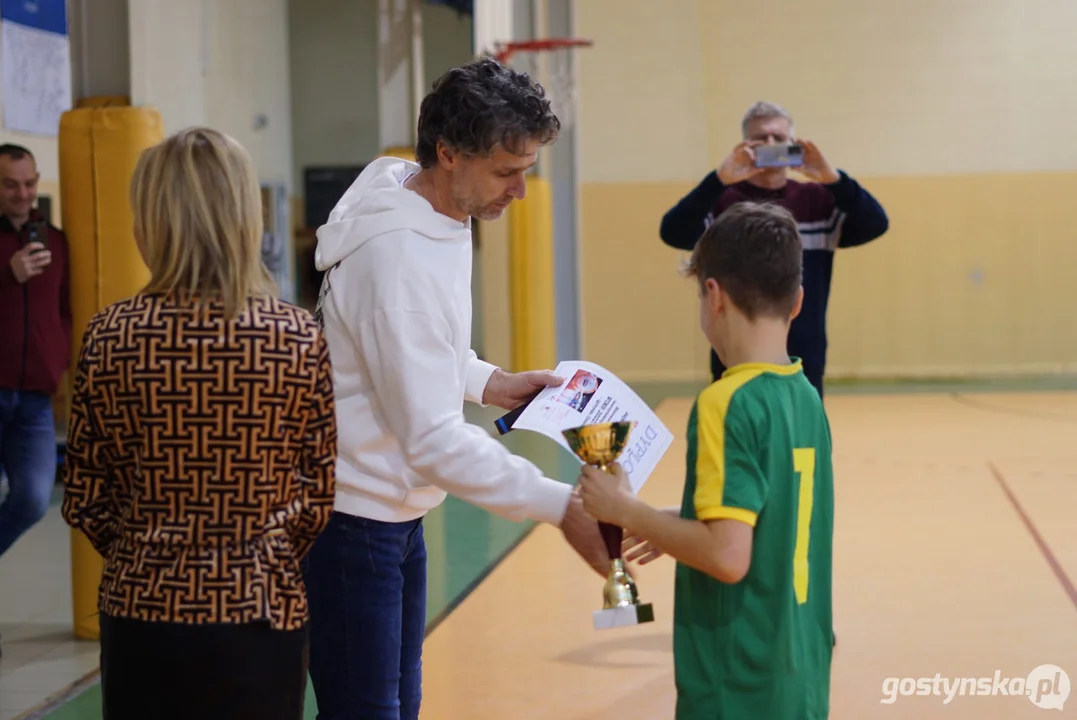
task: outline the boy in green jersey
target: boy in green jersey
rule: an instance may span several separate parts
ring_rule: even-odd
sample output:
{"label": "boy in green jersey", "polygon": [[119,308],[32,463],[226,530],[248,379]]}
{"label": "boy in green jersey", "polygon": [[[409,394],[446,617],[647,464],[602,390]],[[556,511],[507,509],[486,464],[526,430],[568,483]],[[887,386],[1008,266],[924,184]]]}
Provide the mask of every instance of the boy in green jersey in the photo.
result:
{"label": "boy in green jersey", "polygon": [[740,202],[722,214],[704,233],[693,252],[688,272],[700,283],[700,326],[728,371],[698,396],[689,420],[686,481],[681,508],[655,510],[633,495],[622,470],[615,465],[611,475],[585,465],[579,488],[586,509],[597,519],[626,529],[626,559],[647,562],[664,553],[677,560],[673,636],[678,720],[823,720],[828,717],[832,643],[832,574],[833,480],[829,424],[821,400],[802,370],[800,360],[787,354],[787,332],[802,303],[802,247],[795,220],[781,207]]}

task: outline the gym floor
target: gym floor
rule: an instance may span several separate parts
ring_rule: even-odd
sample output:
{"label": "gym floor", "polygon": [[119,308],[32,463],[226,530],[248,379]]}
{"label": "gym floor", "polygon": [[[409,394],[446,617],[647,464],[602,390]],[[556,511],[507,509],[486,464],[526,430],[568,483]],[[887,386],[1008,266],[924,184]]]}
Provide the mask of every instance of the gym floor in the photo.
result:
{"label": "gym floor", "polygon": [[[883,702],[888,684],[968,678],[1024,678],[1045,663],[1077,674],[1077,546],[1070,519],[1077,504],[1077,444],[1071,444],[1077,416],[1077,380],[1075,381],[856,386],[833,385],[826,398],[835,441],[837,516],[835,536],[835,623],[838,639],[833,668],[832,718],[1037,718],[1043,712],[1025,696],[897,696],[894,703]],[[426,521],[430,564],[429,634],[425,650],[424,719],[551,718],[585,720],[671,717],[674,697],[670,646],[673,564],[667,559],[639,569],[637,579],[643,600],[654,604],[656,623],[597,634],[591,627],[591,611],[599,607],[602,580],[579,561],[553,528],[513,524],[451,499]],[[55,506],[45,520],[0,561],[0,576],[19,579],[0,586],[0,718],[100,719],[96,644],[70,639],[69,535]],[[678,438],[642,492],[646,500],[659,505],[679,503],[684,467],[683,428],[696,386],[640,388]],[[574,462],[541,438],[523,434],[505,440],[555,476],[575,478]],[[496,413],[472,408],[471,419],[489,427]],[[307,717],[316,717],[311,693]]]}

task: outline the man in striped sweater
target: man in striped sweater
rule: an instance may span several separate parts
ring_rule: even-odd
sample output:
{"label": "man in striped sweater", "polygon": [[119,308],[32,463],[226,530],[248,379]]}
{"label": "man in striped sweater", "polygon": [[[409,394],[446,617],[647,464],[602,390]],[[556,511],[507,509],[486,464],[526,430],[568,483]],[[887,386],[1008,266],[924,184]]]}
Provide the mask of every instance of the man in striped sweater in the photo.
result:
{"label": "man in striped sweater", "polygon": [[[806,183],[790,179],[786,168],[755,168],[753,148],[763,144],[788,142],[795,138],[792,117],[776,104],[759,102],[747,111],[742,123],[743,139],[717,169],[705,176],[700,184],[666,213],[661,222],[660,235],[664,243],[681,250],[690,251],[711,221],[732,205],[742,201],[773,202],[788,209],[797,220],[803,243],[803,308],[791,326],[788,342],[788,354],[802,358],[805,375],[822,396],[827,346],[826,318],[835,250],[864,244],[884,234],[888,228],[888,218],[880,204],[849,175],[833,167],[810,140],[796,139],[803,149],[803,165],[797,170],[811,181]],[[714,379],[718,379],[725,369],[712,350],[711,368]]]}

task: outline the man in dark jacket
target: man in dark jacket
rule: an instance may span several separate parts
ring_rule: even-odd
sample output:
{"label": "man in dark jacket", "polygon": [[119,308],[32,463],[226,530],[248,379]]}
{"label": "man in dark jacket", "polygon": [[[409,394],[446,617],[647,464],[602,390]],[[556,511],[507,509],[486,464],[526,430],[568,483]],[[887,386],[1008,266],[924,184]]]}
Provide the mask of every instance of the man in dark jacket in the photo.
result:
{"label": "man in dark jacket", "polygon": [[[804,247],[803,276],[804,297],[800,314],[792,323],[788,343],[789,354],[802,359],[805,374],[822,397],[827,347],[826,319],[835,250],[864,244],[884,234],[888,228],[888,218],[880,204],[849,175],[833,168],[816,146],[809,140],[797,139],[803,150],[803,166],[797,170],[813,182],[804,183],[789,179],[787,168],[756,168],[754,149],[760,145],[789,142],[795,138],[792,117],[778,105],[760,102],[748,110],[742,124],[743,140],[715,171],[710,172],[699,185],[667,212],[661,221],[660,235],[665,244],[689,252],[710,222],[732,205],[741,201],[773,202],[788,209],[797,220]],[[710,364],[715,381],[725,369],[712,350]]]}
{"label": "man in dark jacket", "polygon": [[51,401],[70,362],[72,324],[69,297],[68,245],[64,233],[47,223],[34,207],[37,196],[38,173],[33,155],[20,145],[0,144],[0,470],[7,480],[9,493],[0,508],[0,556],[46,513],[56,475],[56,428]]}

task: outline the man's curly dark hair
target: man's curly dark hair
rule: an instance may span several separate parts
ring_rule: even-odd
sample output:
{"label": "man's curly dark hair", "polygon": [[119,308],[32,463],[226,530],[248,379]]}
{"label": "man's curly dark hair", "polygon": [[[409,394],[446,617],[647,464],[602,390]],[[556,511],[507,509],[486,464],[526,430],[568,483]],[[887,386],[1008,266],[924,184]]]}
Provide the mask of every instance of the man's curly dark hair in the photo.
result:
{"label": "man's curly dark hair", "polygon": [[509,152],[518,154],[527,140],[536,140],[543,146],[555,140],[560,131],[560,122],[552,110],[543,88],[526,74],[514,70],[489,57],[484,57],[448,71],[434,83],[432,90],[423,100],[420,110],[416,148],[416,160],[425,169],[437,164],[437,146],[439,142],[467,155],[486,157],[499,145]]}

